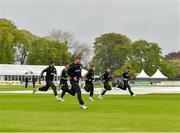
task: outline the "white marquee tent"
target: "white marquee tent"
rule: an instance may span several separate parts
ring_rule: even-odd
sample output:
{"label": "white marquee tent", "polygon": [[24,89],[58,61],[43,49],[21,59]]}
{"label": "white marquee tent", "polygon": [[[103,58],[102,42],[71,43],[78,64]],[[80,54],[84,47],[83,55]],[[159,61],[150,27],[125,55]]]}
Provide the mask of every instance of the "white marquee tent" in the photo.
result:
{"label": "white marquee tent", "polygon": [[142,70],[136,77],[136,79],[150,79],[150,77],[146,74],[144,70],[142,68]]}
{"label": "white marquee tent", "polygon": [[159,69],[157,69],[157,70],[151,77],[151,79],[168,79],[168,77],[167,77],[161,73]]}
{"label": "white marquee tent", "polygon": [[[32,75],[36,76],[37,77],[40,75],[41,71],[47,67],[48,66],[38,65],[18,65],[4,64],[0,64],[0,81],[21,81],[25,78],[24,77],[28,75],[30,78],[31,80]],[[59,80],[60,75],[62,70],[63,70],[64,66],[55,66],[55,67],[57,70],[57,76],[54,77],[56,78],[54,79]],[[87,71],[83,69],[82,71],[82,75],[84,75]]]}

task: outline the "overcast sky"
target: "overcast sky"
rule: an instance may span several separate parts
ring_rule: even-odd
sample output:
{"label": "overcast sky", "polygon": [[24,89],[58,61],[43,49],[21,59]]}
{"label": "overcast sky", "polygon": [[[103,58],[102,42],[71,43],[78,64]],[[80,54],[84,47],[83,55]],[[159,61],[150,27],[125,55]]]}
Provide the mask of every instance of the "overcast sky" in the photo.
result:
{"label": "overcast sky", "polygon": [[0,0],[0,17],[9,19],[13,21],[20,29],[26,29],[33,33],[37,35],[43,36],[47,35],[49,31],[55,28],[57,29],[61,29],[64,31],[68,31],[74,34],[79,41],[84,42],[88,44],[93,44],[95,37],[99,36],[104,33],[109,32],[115,32],[125,34],[133,41],[140,39],[145,39],[151,42],[157,42],[163,50],[163,54],[167,54],[169,52],[180,50],[180,0]]}

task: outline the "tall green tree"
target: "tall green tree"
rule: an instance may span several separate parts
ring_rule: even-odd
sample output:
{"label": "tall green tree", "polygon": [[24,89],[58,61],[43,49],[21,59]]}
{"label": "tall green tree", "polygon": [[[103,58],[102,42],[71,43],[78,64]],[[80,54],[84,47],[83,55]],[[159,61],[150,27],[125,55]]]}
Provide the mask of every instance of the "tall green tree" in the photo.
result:
{"label": "tall green tree", "polygon": [[63,31],[59,29],[54,29],[50,31],[48,36],[47,37],[48,39],[53,40],[59,41],[61,43],[66,43],[68,47],[68,51],[75,56],[80,55],[81,55],[82,59],[82,63],[84,66],[88,66],[90,63],[92,59],[93,58],[89,56],[92,55],[92,48],[90,47],[91,46],[85,43],[82,43],[75,38],[74,34],[73,34],[69,32]]}
{"label": "tall green tree", "polygon": [[14,62],[14,51],[13,46],[15,39],[14,35],[17,30],[15,25],[12,21],[4,19],[0,19],[0,63],[3,64],[10,64]]}
{"label": "tall green tree", "polygon": [[[159,68],[162,73],[169,78],[174,78],[179,76],[176,75],[180,74],[180,71],[179,73],[178,68],[174,67],[174,63],[176,62],[169,62],[165,59],[162,59],[160,63],[160,67]],[[180,67],[180,64],[179,65]]]}
{"label": "tall green tree", "polygon": [[140,72],[142,68],[143,70],[144,68],[145,72],[149,75],[152,75],[160,66],[160,61],[162,60],[161,49],[156,43],[150,43],[144,40],[139,40],[137,41],[136,41],[131,44],[132,48],[132,53],[130,61],[131,61],[133,65],[134,63],[134,66],[138,66],[137,70],[135,71]]}
{"label": "tall green tree", "polygon": [[28,65],[29,64],[31,64],[38,65],[36,64],[43,65],[47,65],[50,61],[54,61],[56,64],[57,65],[63,65],[65,63],[70,61],[71,59],[71,55],[68,51],[68,48],[66,43],[61,43],[58,41],[54,40],[50,40],[46,38],[41,38],[32,42],[32,46],[29,53],[27,60]]}
{"label": "tall green tree", "polygon": [[15,42],[14,46],[15,52],[15,60],[16,62],[19,61],[21,65],[25,63],[26,58],[28,54],[28,52],[30,48],[30,41],[28,37],[27,32],[24,30],[17,30],[16,34],[15,35]]}
{"label": "tall green tree", "polygon": [[130,39],[124,35],[117,33],[106,33],[95,39],[94,48],[94,55],[92,63],[96,65],[97,66],[97,70],[100,72],[104,71],[107,67],[112,66],[113,66],[113,69],[117,69],[117,67],[121,67],[118,65],[122,65],[122,63],[125,59],[124,57],[120,56],[118,56],[119,51],[118,50],[120,47],[121,49],[122,50],[128,50],[124,47],[121,47],[119,46],[128,45],[130,43]]}
{"label": "tall green tree", "polygon": [[[127,66],[130,67],[131,67],[131,74],[134,78],[143,68],[147,74],[151,76],[151,75],[155,73],[157,69],[160,69],[163,73],[164,74],[169,77],[173,77],[174,73],[173,71],[173,67],[165,60],[164,59],[161,54],[161,49],[158,45],[158,44],[152,42],[148,42],[145,40],[140,40],[133,42],[129,45],[130,47],[128,48],[129,52],[127,51],[129,54],[126,56],[128,57],[127,59],[122,66],[115,70],[115,76],[120,76],[120,74],[124,71]],[[125,54],[124,52],[123,54]]]}

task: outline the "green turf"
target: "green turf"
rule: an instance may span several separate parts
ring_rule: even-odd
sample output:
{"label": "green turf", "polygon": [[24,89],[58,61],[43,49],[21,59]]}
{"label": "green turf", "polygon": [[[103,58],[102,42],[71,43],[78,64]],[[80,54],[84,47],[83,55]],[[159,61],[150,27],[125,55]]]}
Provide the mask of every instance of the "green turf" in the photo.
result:
{"label": "green turf", "polygon": [[77,103],[76,98],[68,95],[65,96],[65,102],[56,102],[54,96],[49,94],[38,94],[34,95],[26,94],[0,94],[0,131],[18,131],[16,132],[25,131],[89,131],[144,131],[159,131],[163,132],[168,131],[180,131],[180,94],[162,94],[140,95],[136,97],[125,96],[119,95],[106,95],[104,100],[99,100],[95,98],[96,101],[93,103],[87,101],[87,95],[83,95],[86,104],[90,108],[87,110],[83,110],[79,109],[79,105]]}
{"label": "green turf", "polygon": [[[28,88],[25,88],[24,85],[11,85],[13,86],[9,85],[1,85],[0,87],[0,91],[15,91],[28,90],[32,90],[33,86],[32,88],[32,84],[31,87],[29,84]],[[37,87],[39,87],[38,85]]]}
{"label": "green turf", "polygon": [[[0,92],[3,91],[21,91],[32,90],[33,89],[32,85],[28,85],[28,88],[25,88],[24,85],[11,85],[13,86],[9,85],[0,85]],[[135,85],[133,84],[130,86],[135,87],[141,88],[144,87],[154,87],[152,86],[158,87],[158,85]],[[95,87],[93,88],[103,88],[103,84],[97,84],[93,86]],[[161,87],[180,87],[179,85],[168,85],[162,86],[161,84]],[[38,88],[42,86],[43,85],[36,85],[36,88]],[[60,85],[56,85],[57,89],[59,86]]]}

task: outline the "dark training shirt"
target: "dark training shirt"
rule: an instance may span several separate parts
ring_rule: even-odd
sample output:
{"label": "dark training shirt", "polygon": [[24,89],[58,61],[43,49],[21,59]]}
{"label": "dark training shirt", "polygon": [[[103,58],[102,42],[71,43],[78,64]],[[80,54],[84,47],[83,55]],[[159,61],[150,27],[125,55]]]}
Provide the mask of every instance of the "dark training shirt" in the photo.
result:
{"label": "dark training shirt", "polygon": [[73,63],[74,64],[71,64],[67,72],[68,76],[72,78],[71,79],[72,81],[74,78],[75,76],[79,81],[79,78],[83,77],[81,76],[82,66],[81,64],[77,64]]}
{"label": "dark training shirt", "polygon": [[68,76],[67,71],[67,69],[63,69],[60,76],[60,83],[66,83],[67,81]]}
{"label": "dark training shirt", "polygon": [[101,80],[103,81],[104,79],[105,83],[108,83],[111,78],[112,78],[111,74],[107,71],[105,72],[101,75]]}
{"label": "dark training shirt", "polygon": [[122,74],[122,78],[130,80],[131,79],[130,75],[128,71],[124,71]]}
{"label": "dark training shirt", "polygon": [[42,71],[40,77],[43,77],[43,73],[46,72],[46,80],[53,81],[54,75],[55,74],[57,74],[57,71],[55,67],[52,67],[50,66],[48,67]]}
{"label": "dark training shirt", "polygon": [[85,75],[86,76],[84,76],[86,81],[91,82],[94,80],[94,72],[91,68]]}

